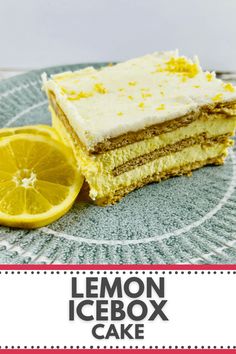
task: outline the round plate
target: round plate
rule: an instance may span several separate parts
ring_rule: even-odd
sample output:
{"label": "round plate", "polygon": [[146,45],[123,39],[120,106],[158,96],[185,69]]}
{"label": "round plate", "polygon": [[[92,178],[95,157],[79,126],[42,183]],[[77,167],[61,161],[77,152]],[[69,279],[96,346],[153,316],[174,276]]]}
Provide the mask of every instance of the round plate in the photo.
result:
{"label": "round plate", "polygon": [[[194,172],[192,177],[176,177],[160,183],[152,184],[131,193],[114,206],[100,207],[77,201],[71,211],[60,219],[47,227],[31,231],[0,227],[0,263],[111,263],[115,264],[140,263],[236,263],[236,162],[235,153],[231,150],[224,166],[209,166]],[[49,68],[43,70],[35,71],[0,82],[0,127],[7,127],[34,124],[50,123],[47,99],[41,89],[41,82],[40,75],[44,71],[50,74],[67,70],[73,70],[82,68],[90,64],[68,66]],[[91,64],[96,67],[106,64]]]}

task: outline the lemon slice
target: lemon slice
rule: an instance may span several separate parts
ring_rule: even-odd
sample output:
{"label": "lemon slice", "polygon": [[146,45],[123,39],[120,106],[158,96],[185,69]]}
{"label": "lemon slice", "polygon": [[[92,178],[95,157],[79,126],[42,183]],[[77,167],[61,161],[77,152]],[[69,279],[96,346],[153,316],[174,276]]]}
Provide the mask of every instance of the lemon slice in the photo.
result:
{"label": "lemon slice", "polygon": [[60,140],[59,136],[56,131],[55,129],[50,126],[46,125],[30,125],[28,126],[19,127],[9,128],[4,128],[0,129],[0,139],[4,138],[8,136],[19,134],[35,134],[44,136],[49,137],[56,140]]}
{"label": "lemon slice", "polygon": [[45,136],[37,136],[34,134],[16,134],[0,140],[0,224],[8,226],[27,228],[37,228],[48,224],[62,216],[70,209],[80,190],[83,183],[83,178],[79,171],[72,151],[61,143]]}

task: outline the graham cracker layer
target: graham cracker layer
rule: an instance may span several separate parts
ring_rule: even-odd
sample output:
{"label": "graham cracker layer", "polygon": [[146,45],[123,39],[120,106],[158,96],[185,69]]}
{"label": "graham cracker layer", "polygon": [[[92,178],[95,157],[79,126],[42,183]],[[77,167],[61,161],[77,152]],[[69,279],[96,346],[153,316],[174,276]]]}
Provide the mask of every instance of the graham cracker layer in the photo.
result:
{"label": "graham cracker layer", "polygon": [[[183,126],[186,126],[195,120],[201,117],[206,116],[210,114],[216,114],[222,117],[226,118],[231,116],[236,115],[236,101],[232,102],[218,103],[211,104],[213,105],[204,106],[200,109],[196,111],[169,121],[154,125],[136,132],[131,132],[121,135],[117,137],[111,138],[99,143],[91,150],[89,152],[93,154],[100,154],[132,143],[151,138],[158,135],[172,131]],[[61,108],[58,104],[55,96],[53,92],[49,91],[48,95],[50,103],[58,117],[62,122],[71,135],[76,144],[82,148],[87,150],[83,143],[82,143],[72,127],[71,126],[65,114]]]}
{"label": "graham cracker layer", "polygon": [[205,161],[196,161],[190,164],[184,165],[174,169],[165,171],[160,173],[149,176],[132,184],[127,187],[116,190],[114,194],[108,195],[102,198],[96,199],[95,203],[101,206],[105,206],[110,204],[114,204],[117,202],[127,194],[136,189],[143,187],[144,185],[165,180],[171,177],[176,176],[186,175],[191,176],[191,172],[204,166],[212,164],[216,165],[220,165],[224,163],[225,154],[217,157],[204,160]]}
{"label": "graham cracker layer", "polygon": [[[177,168],[158,173],[140,180],[132,184],[127,187],[123,187],[115,191],[114,193],[95,200],[96,204],[103,206],[116,203],[124,196],[130,192],[147,184],[167,179],[173,176],[190,175],[191,171],[202,167],[209,164],[219,165],[224,163],[224,154],[220,155],[220,156],[202,161],[196,161],[188,165],[180,166]],[[204,133],[198,136],[198,141],[196,141],[196,136],[193,138],[184,139],[177,144],[170,145],[149,154],[144,155],[135,159],[131,160],[126,164],[119,166],[115,171],[114,177],[131,169],[167,154],[167,148],[170,154],[171,153],[182,149],[200,142],[207,147],[221,142],[227,146],[231,144],[231,140],[229,140],[230,134],[227,134],[207,139]],[[57,116],[62,122],[65,127],[70,134],[76,147],[82,147],[82,146],[77,136],[62,111],[58,109]],[[90,188],[86,180],[80,194],[80,199],[83,195],[83,200],[92,202],[92,200],[89,196],[89,192]],[[137,159],[141,159],[138,162]],[[136,159],[136,162],[132,161]]]}
{"label": "graham cracker layer", "polygon": [[232,142],[229,138],[230,134],[226,134],[209,138],[207,138],[206,134],[202,132],[202,134],[182,140],[177,143],[170,145],[164,147],[153,151],[153,152],[145,154],[128,161],[125,163],[113,169],[112,173],[114,177],[115,177],[132,169],[145,164],[154,160],[161,157],[180,151],[185,148],[198,144],[205,146],[213,145],[217,143],[223,143],[227,146],[231,146]]}

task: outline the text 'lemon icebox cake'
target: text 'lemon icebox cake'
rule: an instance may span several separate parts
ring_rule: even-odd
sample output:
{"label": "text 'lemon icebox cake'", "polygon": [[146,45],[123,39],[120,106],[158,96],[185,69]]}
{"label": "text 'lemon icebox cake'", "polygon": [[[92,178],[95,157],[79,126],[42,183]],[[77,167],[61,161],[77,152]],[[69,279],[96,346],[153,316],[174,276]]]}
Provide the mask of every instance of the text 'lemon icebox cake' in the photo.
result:
{"label": "text 'lemon icebox cake'", "polygon": [[168,52],[155,53],[97,70],[92,67],[73,72],[65,72],[48,78],[43,74],[43,87],[48,96],[54,126],[65,142],[73,148],[80,168],[89,187],[89,195],[98,204],[103,205],[115,202],[129,192],[148,183],[165,179],[171,176],[188,174],[193,170],[208,164],[222,164],[227,154],[227,149],[232,143],[229,137],[233,135],[236,124],[236,92],[233,86],[216,78],[215,73],[203,72],[197,59],[192,60],[178,55],[178,51]]}

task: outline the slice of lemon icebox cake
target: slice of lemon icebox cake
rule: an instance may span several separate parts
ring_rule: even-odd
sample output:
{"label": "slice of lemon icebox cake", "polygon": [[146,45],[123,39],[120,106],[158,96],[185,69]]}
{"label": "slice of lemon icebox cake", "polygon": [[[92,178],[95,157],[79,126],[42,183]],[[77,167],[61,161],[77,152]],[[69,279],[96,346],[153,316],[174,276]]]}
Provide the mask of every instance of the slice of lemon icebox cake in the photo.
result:
{"label": "slice of lemon icebox cake", "polygon": [[209,164],[222,165],[227,154],[227,149],[232,143],[231,137],[236,126],[236,91],[232,85],[216,78],[215,73],[204,72],[200,66],[197,57],[192,60],[179,55],[177,51],[169,51],[155,53],[96,70],[93,66],[74,72],[66,72],[48,77],[43,73],[43,87],[48,96],[53,125],[66,143],[72,147],[79,165],[89,187],[89,196],[99,205],[114,203],[131,191],[148,183],[160,181],[172,176],[188,174],[193,170]]}

